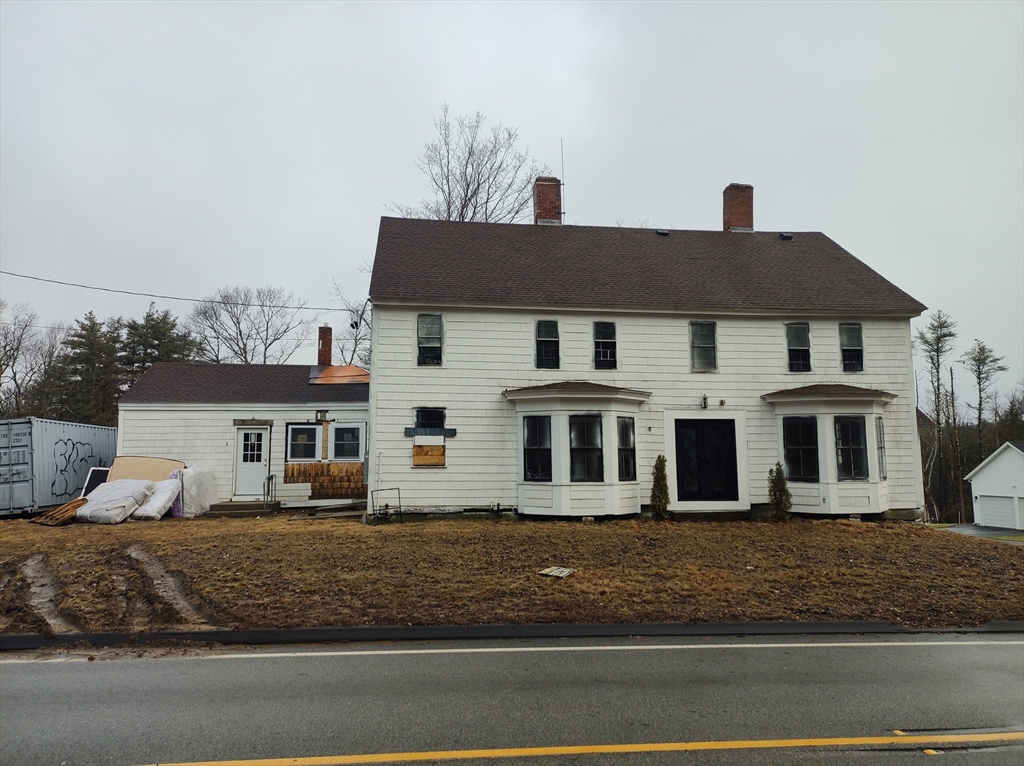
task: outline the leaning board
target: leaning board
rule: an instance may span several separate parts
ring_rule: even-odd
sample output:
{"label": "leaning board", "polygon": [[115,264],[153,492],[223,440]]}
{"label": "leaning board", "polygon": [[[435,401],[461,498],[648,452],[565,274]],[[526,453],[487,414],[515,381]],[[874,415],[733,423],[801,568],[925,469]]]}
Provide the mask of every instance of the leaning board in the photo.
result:
{"label": "leaning board", "polygon": [[107,481],[113,481],[121,479],[141,479],[155,482],[167,480],[171,471],[186,468],[185,463],[179,460],[164,458],[137,456],[119,456],[114,458],[110,470]]}

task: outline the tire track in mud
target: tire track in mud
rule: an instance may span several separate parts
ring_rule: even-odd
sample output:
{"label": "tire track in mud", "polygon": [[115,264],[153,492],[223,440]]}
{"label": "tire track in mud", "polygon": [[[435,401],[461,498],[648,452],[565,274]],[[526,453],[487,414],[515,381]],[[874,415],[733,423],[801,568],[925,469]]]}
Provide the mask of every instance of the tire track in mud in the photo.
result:
{"label": "tire track in mud", "polygon": [[30,593],[29,605],[37,614],[43,618],[55,634],[79,632],[79,628],[61,615],[56,603],[56,598],[58,591],[58,586],[45,561],[43,554],[37,554],[23,561],[19,568],[29,585]]}
{"label": "tire track in mud", "polygon": [[177,627],[193,629],[217,629],[217,626],[211,625],[193,606],[182,591],[176,576],[166,570],[161,562],[139,547],[133,546],[124,551],[128,556],[138,563],[150,580],[157,595],[175,610],[184,622]]}

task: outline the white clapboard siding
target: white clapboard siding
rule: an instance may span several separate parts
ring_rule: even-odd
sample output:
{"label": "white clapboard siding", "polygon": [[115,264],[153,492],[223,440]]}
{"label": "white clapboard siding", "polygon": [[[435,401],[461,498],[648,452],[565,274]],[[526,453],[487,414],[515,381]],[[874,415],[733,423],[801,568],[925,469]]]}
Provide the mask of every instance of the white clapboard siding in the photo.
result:
{"label": "white clapboard siding", "polygon": [[173,458],[184,461],[190,467],[204,466],[212,471],[218,502],[230,500],[234,492],[237,420],[271,421],[270,434],[269,473],[276,475],[276,499],[286,502],[308,500],[310,496],[310,483],[286,484],[283,480],[288,423],[309,423],[318,408],[330,411],[332,419],[342,422],[366,422],[369,416],[366,407],[349,403],[319,404],[304,405],[253,405],[244,407],[185,404],[122,404],[119,408],[118,440],[117,455],[140,455]]}
{"label": "white clapboard siding", "polygon": [[[650,400],[640,405],[636,423],[637,470],[641,502],[648,502],[654,459],[666,452],[665,411],[700,411],[701,396],[707,396],[711,412],[746,412],[747,474],[739,480],[748,484],[750,503],[767,503],[767,473],[779,459],[779,423],[773,407],[760,398],[765,393],[819,383],[836,383],[885,391],[898,395],[884,410],[888,473],[884,494],[876,490],[874,503],[884,496],[887,508],[863,507],[863,511],[920,508],[923,503],[908,319],[848,317],[776,317],[558,312],[508,309],[414,308],[381,304],[375,307],[372,338],[370,487],[401,487],[403,502],[412,506],[471,507],[517,503],[518,430],[515,406],[501,396],[504,390],[572,380],[579,380],[652,392]],[[412,439],[404,435],[418,407],[446,407],[448,428],[457,429],[457,436],[446,439],[447,467],[412,467]],[[441,313],[443,318],[443,366],[417,367],[416,318],[418,313]],[[716,321],[718,371],[690,372],[690,320]],[[785,326],[787,321],[809,322],[813,372],[789,373]],[[535,324],[538,319],[558,319],[561,367],[557,370],[535,369]],[[849,321],[863,325],[864,372],[844,373],[841,368],[838,323]],[[593,321],[616,322],[618,370],[593,370]],[[798,492],[800,506],[812,507],[814,493]],[[843,490],[861,508],[855,488]]]}

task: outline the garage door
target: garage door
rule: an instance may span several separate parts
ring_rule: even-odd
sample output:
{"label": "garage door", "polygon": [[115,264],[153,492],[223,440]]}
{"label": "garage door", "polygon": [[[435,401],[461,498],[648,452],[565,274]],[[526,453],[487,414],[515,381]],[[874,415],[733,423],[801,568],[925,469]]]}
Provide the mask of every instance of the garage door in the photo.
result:
{"label": "garage door", "polygon": [[1014,529],[1018,528],[1015,511],[1015,502],[1013,497],[1003,496],[988,496],[982,495],[979,499],[981,513],[979,521],[982,525]]}

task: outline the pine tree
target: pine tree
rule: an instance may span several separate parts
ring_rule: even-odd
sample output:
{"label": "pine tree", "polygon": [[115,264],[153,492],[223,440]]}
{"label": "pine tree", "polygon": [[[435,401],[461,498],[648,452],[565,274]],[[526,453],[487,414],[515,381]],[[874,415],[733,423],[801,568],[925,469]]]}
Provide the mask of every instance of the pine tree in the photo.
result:
{"label": "pine tree", "polygon": [[111,319],[105,324],[97,320],[90,311],[83,320],[76,320],[76,326],[65,341],[66,352],[57,366],[57,372],[63,376],[65,388],[61,403],[66,419],[76,422],[112,426],[117,424],[117,401],[121,392],[117,353],[123,322],[118,318]]}
{"label": "pine tree", "polygon": [[124,386],[129,387],[150,367],[157,361],[190,361],[195,358],[199,344],[187,330],[179,330],[177,320],[168,310],[157,312],[152,302],[142,320],[128,320],[124,325],[123,337],[119,343],[118,360]]}
{"label": "pine tree", "polygon": [[659,455],[656,459],[652,472],[653,482],[650,497],[650,505],[653,518],[659,520],[664,520],[668,518],[668,508],[670,500],[666,469],[666,459],[664,455]]}
{"label": "pine tree", "polygon": [[777,521],[786,521],[790,518],[792,506],[792,495],[788,487],[788,481],[781,464],[777,462],[774,468],[768,472],[768,481],[769,500],[773,513],[773,518]]}

